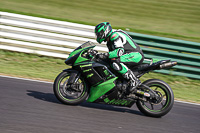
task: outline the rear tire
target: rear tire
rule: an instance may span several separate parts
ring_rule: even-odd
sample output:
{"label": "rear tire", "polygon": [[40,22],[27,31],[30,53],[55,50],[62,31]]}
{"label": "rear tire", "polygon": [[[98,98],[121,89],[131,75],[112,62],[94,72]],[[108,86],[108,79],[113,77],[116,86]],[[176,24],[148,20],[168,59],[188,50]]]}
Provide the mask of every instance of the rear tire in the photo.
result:
{"label": "rear tire", "polygon": [[155,117],[161,117],[165,115],[172,109],[174,102],[174,95],[172,90],[169,85],[165,82],[161,80],[155,79],[152,79],[145,81],[143,84],[149,87],[160,96],[160,100],[156,101],[154,99],[154,101],[150,99],[146,102],[139,100],[138,100],[136,104],[137,104],[138,109],[144,114],[148,116]]}
{"label": "rear tire", "polygon": [[64,104],[71,105],[77,105],[81,103],[87,98],[88,94],[88,89],[87,85],[82,78],[78,79],[78,81],[72,85],[75,85],[76,89],[72,89],[68,87],[67,86],[68,80],[71,74],[70,71],[68,72],[61,72],[57,77],[54,82],[53,88],[55,96],[56,96],[58,100]]}

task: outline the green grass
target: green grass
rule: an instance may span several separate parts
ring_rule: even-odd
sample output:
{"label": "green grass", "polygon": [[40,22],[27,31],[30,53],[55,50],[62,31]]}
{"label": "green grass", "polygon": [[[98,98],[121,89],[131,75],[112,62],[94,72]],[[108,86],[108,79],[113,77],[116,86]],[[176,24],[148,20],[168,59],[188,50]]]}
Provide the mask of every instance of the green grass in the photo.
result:
{"label": "green grass", "polygon": [[0,50],[0,64],[1,68],[0,69],[0,73],[8,75],[13,75],[21,77],[21,76],[24,77],[38,79],[44,79],[48,81],[53,81],[54,79],[62,70],[67,68],[68,67],[64,64],[64,60],[60,59],[51,58],[45,57],[40,57],[36,55],[32,54],[27,54],[14,52],[4,51]]}
{"label": "green grass", "polygon": [[[0,74],[21,77],[46,80],[53,82],[53,81],[60,72],[64,69],[68,68],[70,66],[66,66],[63,59],[44,57],[32,54],[28,54],[12,52],[1,50],[0,51]],[[173,90],[175,95],[175,99],[193,102],[200,103],[200,96],[199,98],[200,93],[199,88],[200,84],[200,80],[189,79],[189,78],[179,76],[167,75],[156,73],[145,74],[140,80],[144,81],[148,79],[160,79],[166,82],[170,85]]]}
{"label": "green grass", "polygon": [[95,25],[101,22],[107,21],[111,22],[112,26],[115,28],[119,28],[124,29],[135,32],[166,37],[175,38],[185,40],[200,42],[200,1],[198,0],[167,0],[163,1],[159,0],[108,0],[49,0],[0,0],[0,10],[25,14],[36,16],[40,16],[44,17],[57,19],[86,24]]}

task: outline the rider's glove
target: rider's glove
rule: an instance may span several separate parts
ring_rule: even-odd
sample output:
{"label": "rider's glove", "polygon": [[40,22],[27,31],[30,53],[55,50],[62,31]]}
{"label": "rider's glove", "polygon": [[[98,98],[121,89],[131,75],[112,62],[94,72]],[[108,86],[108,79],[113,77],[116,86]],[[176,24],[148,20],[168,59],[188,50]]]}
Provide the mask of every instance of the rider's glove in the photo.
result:
{"label": "rider's glove", "polygon": [[96,55],[97,55],[98,51],[91,49],[89,49],[88,52],[88,54],[92,57]]}
{"label": "rider's glove", "polygon": [[108,53],[100,53],[98,54],[97,54],[96,58],[99,59],[107,59],[109,55]]}

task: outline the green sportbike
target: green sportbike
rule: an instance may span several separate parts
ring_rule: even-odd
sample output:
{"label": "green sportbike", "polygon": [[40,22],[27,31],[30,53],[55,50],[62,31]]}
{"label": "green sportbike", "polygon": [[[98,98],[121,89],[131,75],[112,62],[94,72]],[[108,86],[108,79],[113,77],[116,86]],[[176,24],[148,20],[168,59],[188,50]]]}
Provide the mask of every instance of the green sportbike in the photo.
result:
{"label": "green sportbike", "polygon": [[[142,83],[140,82],[139,86],[131,93],[127,93],[127,89],[128,91],[130,86],[130,82],[125,79],[112,68],[111,68],[108,60],[106,59],[104,60],[96,58],[98,51],[94,50],[95,44],[90,42],[86,42],[74,50],[65,61],[66,64],[72,66],[71,68],[63,70],[55,79],[53,87],[54,93],[58,100],[64,104],[71,105],[77,105],[87,100],[87,102],[96,103],[106,104],[114,106],[118,106],[131,107],[135,103],[140,111],[145,115],[153,117],[161,117],[167,114],[171,109],[174,103],[174,95],[172,90],[169,85],[165,82],[161,80],[157,79],[151,79],[147,80]],[[162,60],[157,62],[149,64],[142,64],[131,69],[138,79],[143,75],[151,71],[172,67],[178,63],[173,61],[167,60]]]}

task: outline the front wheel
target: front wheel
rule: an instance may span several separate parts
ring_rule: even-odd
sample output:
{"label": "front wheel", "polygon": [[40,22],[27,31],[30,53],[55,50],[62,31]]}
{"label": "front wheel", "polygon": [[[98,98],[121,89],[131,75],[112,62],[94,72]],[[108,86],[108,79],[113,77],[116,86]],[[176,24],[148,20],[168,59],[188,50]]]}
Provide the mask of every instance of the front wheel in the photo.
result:
{"label": "front wheel", "polygon": [[56,96],[59,101],[65,104],[72,105],[77,105],[84,101],[87,97],[88,93],[88,88],[86,84],[82,78],[77,79],[72,85],[68,85],[68,83],[69,79],[73,72],[71,71],[67,72],[61,72],[57,77],[54,82],[53,88],[55,96]]}
{"label": "front wheel", "polygon": [[[172,90],[168,84],[161,80],[155,79],[152,79],[145,81],[143,84],[149,87],[155,92],[158,97],[157,99],[149,98],[146,102],[141,100],[138,100],[137,102],[137,106],[140,111],[144,114],[148,116],[155,117],[161,117],[165,115],[171,110],[174,103],[174,95]],[[144,89],[143,91],[145,91]]]}

